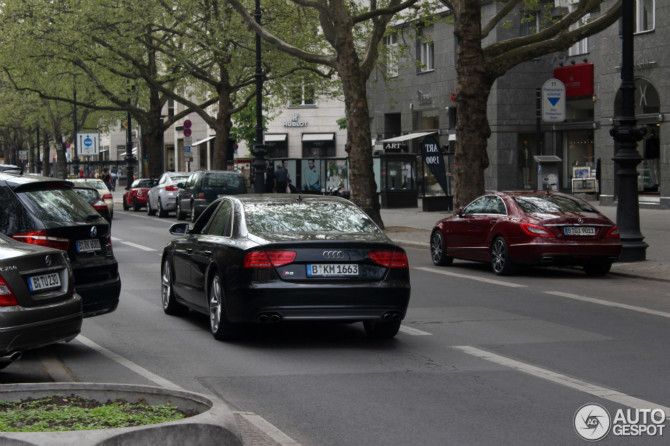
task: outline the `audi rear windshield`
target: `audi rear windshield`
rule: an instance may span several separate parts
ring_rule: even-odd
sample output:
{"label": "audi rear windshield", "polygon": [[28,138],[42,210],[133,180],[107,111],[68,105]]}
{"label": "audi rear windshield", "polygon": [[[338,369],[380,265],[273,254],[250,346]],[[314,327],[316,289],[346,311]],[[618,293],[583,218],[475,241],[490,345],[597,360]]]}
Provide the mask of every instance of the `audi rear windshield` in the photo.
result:
{"label": "audi rear windshield", "polygon": [[306,202],[244,202],[244,208],[248,230],[253,233],[346,233],[377,233],[382,232],[366,214],[356,207],[350,204],[334,202],[317,202],[304,200]]}

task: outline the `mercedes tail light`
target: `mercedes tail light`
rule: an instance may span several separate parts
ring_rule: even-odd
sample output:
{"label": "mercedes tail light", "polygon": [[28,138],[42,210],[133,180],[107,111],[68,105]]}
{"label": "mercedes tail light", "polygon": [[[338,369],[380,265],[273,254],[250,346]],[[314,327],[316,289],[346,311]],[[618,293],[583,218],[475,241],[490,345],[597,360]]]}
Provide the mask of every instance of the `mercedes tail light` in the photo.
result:
{"label": "mercedes tail light", "polygon": [[387,268],[408,268],[408,260],[405,251],[392,251],[370,251],[369,254],[370,259],[375,263],[383,266]]}
{"label": "mercedes tail light", "polygon": [[554,237],[554,234],[547,229],[541,226],[533,224],[527,223],[521,223],[521,227],[524,232],[529,235],[535,237]]}
{"label": "mercedes tail light", "polygon": [[296,256],[296,252],[292,251],[254,251],[246,254],[244,260],[244,268],[274,268],[286,265],[292,263]]}
{"label": "mercedes tail light", "polygon": [[16,306],[18,303],[13,292],[2,276],[0,274],[0,307],[12,306]]}
{"label": "mercedes tail light", "polygon": [[609,230],[605,236],[607,238],[620,238],[620,233],[617,226],[614,226]]}
{"label": "mercedes tail light", "polygon": [[40,245],[67,251],[69,246],[70,240],[66,238],[56,237],[47,235],[46,230],[38,230],[36,231],[22,232],[13,234],[12,238],[23,243]]}

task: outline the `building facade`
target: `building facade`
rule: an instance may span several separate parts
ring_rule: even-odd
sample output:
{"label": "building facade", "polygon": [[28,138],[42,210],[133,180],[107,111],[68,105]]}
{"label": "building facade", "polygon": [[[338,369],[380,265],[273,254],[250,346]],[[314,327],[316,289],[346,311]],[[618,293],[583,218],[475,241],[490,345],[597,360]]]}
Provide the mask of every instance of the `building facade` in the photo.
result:
{"label": "building facade", "polygon": [[[610,134],[616,119],[617,92],[620,85],[621,47],[619,25],[615,24],[605,31],[580,42],[566,52],[553,54],[518,65],[495,82],[488,99],[488,118],[492,133],[488,141],[489,166],[485,173],[486,189],[535,189],[552,188],[599,197],[603,205],[616,202],[616,183],[613,162],[614,142]],[[388,57],[385,66],[374,74],[369,87],[371,127],[378,153],[385,151],[384,141],[406,138],[401,146],[402,152],[417,154],[417,166],[421,166],[419,145],[423,132],[433,132],[446,154],[454,150],[449,146],[455,140],[456,104],[455,37],[447,19],[422,29],[410,42],[405,35],[404,42],[409,44],[409,55],[401,59]],[[665,121],[670,98],[667,47],[668,30],[664,18],[670,18],[670,6],[654,0],[636,0],[637,15],[635,40],[636,112],[639,125],[648,128],[647,135],[637,148],[642,156],[638,186],[641,206],[670,208],[670,165],[668,143],[670,128]],[[538,120],[543,83],[552,79],[560,79],[566,87],[566,108],[563,122],[548,122]],[[511,27],[499,26],[487,37],[488,41],[499,41],[534,32],[533,21],[519,21],[520,13]],[[494,2],[485,2],[482,13],[484,23],[501,7]],[[554,4],[564,12],[570,8],[570,1],[559,1]],[[430,174],[424,171],[425,194],[429,193]],[[396,45],[399,38],[391,36],[385,41],[388,46]],[[604,11],[613,1],[605,1]]]}

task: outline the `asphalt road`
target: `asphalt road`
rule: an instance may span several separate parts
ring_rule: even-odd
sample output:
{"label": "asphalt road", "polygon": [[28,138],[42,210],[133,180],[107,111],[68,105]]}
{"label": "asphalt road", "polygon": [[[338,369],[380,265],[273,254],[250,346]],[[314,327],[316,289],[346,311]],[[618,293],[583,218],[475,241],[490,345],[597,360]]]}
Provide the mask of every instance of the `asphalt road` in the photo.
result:
{"label": "asphalt road", "polygon": [[[449,268],[433,267],[426,249],[408,248],[413,286],[409,313],[397,338],[389,341],[369,341],[360,325],[303,325],[251,331],[244,340],[227,343],[215,341],[208,331],[208,318],[192,313],[183,318],[165,316],[160,305],[160,252],[171,236],[166,229],[177,220],[116,209],[113,227],[113,244],[122,274],[121,304],[115,313],[85,320],[82,335],[74,341],[28,353],[25,358],[0,372],[0,382],[30,382],[66,380],[178,386],[188,390],[220,396],[239,414],[257,416],[271,424],[258,428],[244,424],[245,444],[360,445],[557,445],[588,444],[575,433],[574,414],[585,404],[598,403],[614,415],[619,408],[664,409],[670,416],[667,341],[670,337],[670,291],[665,283],[613,276],[592,279],[576,269],[535,269],[514,277],[499,278],[485,265],[460,262]],[[667,444],[668,431],[664,436],[623,437],[610,433],[602,444]]]}

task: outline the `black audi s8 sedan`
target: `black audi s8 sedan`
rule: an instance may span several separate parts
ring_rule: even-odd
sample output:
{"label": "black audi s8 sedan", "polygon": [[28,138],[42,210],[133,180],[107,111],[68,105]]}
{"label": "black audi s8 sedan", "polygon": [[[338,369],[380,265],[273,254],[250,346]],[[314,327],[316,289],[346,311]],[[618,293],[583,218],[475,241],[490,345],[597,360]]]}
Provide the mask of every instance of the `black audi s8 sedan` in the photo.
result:
{"label": "black audi s8 sedan", "polygon": [[379,227],[360,209],[349,201],[339,197],[267,194],[263,195],[239,195],[222,197],[211,204],[191,227],[186,223],[178,223],[169,228],[172,235],[180,235],[165,247],[162,258],[161,276],[163,310],[170,315],[182,315],[191,309],[209,315],[211,331],[216,339],[222,340],[237,336],[242,323],[274,323],[300,321],[362,322],[369,338],[391,338],[396,335],[405,316],[410,296],[410,282],[408,262],[405,251],[389,239]]}

